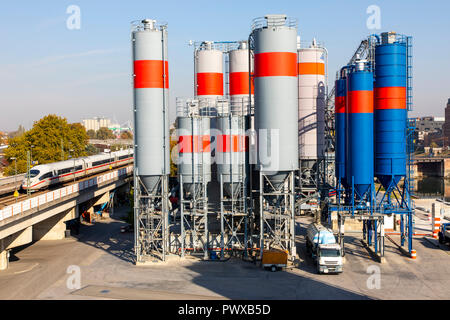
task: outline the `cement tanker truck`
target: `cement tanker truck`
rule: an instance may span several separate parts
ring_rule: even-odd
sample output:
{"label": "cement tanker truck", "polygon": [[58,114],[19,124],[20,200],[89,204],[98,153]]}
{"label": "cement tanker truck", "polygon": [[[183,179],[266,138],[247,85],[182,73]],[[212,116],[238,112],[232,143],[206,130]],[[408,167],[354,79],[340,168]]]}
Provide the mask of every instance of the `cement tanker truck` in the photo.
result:
{"label": "cement tanker truck", "polygon": [[312,223],[307,227],[306,248],[309,255],[310,253],[317,266],[318,273],[339,273],[343,271],[343,265],[342,250],[340,246],[336,241],[335,237],[331,229],[329,229],[318,223]]}

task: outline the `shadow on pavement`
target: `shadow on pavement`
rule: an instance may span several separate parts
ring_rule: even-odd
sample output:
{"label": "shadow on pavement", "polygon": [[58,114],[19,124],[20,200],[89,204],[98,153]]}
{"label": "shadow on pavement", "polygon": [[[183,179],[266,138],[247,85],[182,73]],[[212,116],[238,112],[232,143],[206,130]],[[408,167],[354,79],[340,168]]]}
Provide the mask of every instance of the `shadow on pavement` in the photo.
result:
{"label": "shadow on pavement", "polygon": [[122,220],[120,215],[113,215],[109,221],[100,221],[91,225],[81,225],[79,235],[73,235],[78,241],[102,250],[128,263],[134,263],[133,242],[133,237],[132,233],[121,233],[120,231],[121,227],[127,224]]}

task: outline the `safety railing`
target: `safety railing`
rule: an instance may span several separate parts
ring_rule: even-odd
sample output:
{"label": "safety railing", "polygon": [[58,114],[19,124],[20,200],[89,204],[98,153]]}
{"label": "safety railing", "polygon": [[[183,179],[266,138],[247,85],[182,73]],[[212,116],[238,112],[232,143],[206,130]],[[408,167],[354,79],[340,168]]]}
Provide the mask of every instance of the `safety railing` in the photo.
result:
{"label": "safety railing", "polygon": [[285,16],[287,15],[266,15],[268,16],[255,18],[252,22],[252,30],[270,27],[282,27],[297,28],[297,26],[298,22],[296,18],[290,17]]}
{"label": "safety railing", "polygon": [[41,206],[45,204],[48,204],[61,199],[67,196],[95,186],[97,186],[105,182],[113,180],[116,178],[131,174],[133,170],[133,166],[127,166],[127,167],[112,171],[86,180],[80,181],[70,185],[29,198],[23,201],[18,202],[8,206],[0,210],[0,221],[4,220],[11,217]]}

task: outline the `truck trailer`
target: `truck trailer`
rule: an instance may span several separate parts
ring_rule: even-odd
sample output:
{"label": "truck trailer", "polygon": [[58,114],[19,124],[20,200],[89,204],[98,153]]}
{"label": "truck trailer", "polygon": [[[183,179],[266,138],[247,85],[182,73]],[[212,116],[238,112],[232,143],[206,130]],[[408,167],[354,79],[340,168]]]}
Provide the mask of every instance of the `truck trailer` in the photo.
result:
{"label": "truck trailer", "polygon": [[317,266],[318,273],[341,273],[343,270],[343,262],[341,246],[337,243],[334,235],[331,229],[329,229],[318,223],[312,223],[307,227],[306,246],[307,252],[311,255]]}

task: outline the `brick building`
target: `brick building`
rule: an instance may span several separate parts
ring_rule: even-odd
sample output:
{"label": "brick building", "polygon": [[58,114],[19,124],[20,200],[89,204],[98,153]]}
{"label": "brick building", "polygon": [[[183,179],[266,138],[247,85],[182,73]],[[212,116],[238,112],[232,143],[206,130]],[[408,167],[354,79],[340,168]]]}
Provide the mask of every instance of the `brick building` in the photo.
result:
{"label": "brick building", "polygon": [[450,99],[449,97],[445,111],[445,122],[443,126],[444,140],[444,145],[446,146],[450,146]]}

